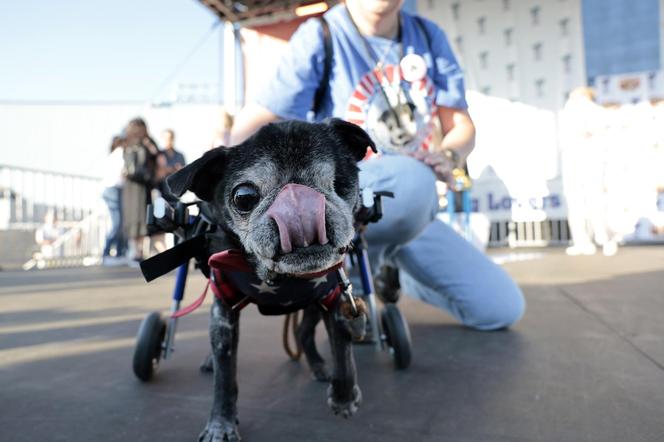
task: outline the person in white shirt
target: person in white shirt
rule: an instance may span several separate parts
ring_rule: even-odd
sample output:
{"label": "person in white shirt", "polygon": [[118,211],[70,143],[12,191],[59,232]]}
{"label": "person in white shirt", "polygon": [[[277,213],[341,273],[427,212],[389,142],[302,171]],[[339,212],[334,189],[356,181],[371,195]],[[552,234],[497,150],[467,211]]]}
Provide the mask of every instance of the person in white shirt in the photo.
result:
{"label": "person in white shirt", "polygon": [[[104,188],[102,197],[108,208],[111,221],[111,227],[107,235],[103,252],[103,265],[114,265],[123,263],[127,245],[127,241],[123,234],[122,223],[122,190],[124,182],[123,169],[124,164],[123,153],[123,141],[121,137],[114,136],[111,146],[111,153],[105,160],[103,167],[103,171],[102,184]],[[111,249],[115,249],[115,256],[111,256]]]}

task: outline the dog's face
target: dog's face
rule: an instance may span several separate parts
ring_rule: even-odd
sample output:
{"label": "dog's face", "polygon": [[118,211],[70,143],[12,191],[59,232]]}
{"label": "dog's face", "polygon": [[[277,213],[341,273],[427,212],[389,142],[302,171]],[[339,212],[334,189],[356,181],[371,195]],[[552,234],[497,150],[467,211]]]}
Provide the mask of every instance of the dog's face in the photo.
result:
{"label": "dog's face", "polygon": [[167,181],[173,193],[180,196],[187,190],[193,191],[200,199],[210,202],[214,210],[217,222],[236,235],[255,267],[260,279],[270,279],[277,275],[299,275],[317,272],[330,268],[341,260],[354,234],[353,217],[359,203],[358,174],[357,162],[363,158],[368,147],[375,150],[375,146],[367,134],[359,127],[338,119],[331,119],[324,123],[315,124],[293,121],[268,124],[243,143],[230,148],[222,147],[209,151],[202,157],[169,177]]}

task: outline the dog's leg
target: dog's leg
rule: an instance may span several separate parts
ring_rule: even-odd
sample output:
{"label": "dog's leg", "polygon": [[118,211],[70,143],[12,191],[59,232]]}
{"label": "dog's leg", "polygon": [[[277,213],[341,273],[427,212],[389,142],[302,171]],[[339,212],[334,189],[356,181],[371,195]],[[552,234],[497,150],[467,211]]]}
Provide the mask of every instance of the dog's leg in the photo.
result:
{"label": "dog's leg", "polygon": [[325,382],[330,382],[330,376],[325,367],[324,360],[317,350],[315,340],[315,331],[316,325],[321,321],[321,309],[318,304],[312,303],[303,310],[303,318],[297,330],[297,338],[301,346],[314,378],[318,381]]}
{"label": "dog's leg", "polygon": [[361,392],[356,382],[356,372],[354,359],[351,346],[352,338],[345,324],[346,320],[337,307],[332,311],[322,313],[328,333],[332,351],[333,361],[333,372],[330,386],[328,390],[328,404],[335,414],[339,414],[346,418],[351,416],[357,411],[362,399]]}
{"label": "dog's leg", "polygon": [[212,353],[210,351],[200,364],[199,369],[202,373],[212,373],[213,371],[213,363],[214,357]]}
{"label": "dog's leg", "polygon": [[212,309],[210,327],[210,335],[212,348],[214,377],[213,404],[211,415],[206,427],[199,437],[199,442],[234,442],[240,440],[237,425],[237,402],[238,390],[236,374],[237,370],[237,349],[239,333],[239,313],[227,307],[220,300],[215,300]]}

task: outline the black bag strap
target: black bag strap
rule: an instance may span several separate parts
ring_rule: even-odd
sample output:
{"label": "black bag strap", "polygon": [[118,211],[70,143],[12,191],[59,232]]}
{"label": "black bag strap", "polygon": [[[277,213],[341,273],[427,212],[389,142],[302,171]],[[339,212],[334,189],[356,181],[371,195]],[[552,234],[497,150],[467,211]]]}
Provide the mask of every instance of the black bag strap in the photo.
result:
{"label": "black bag strap", "polygon": [[321,24],[323,33],[324,59],[324,66],[323,75],[316,91],[311,111],[312,111],[315,116],[320,110],[324,96],[328,88],[330,75],[332,67],[333,52],[331,34],[328,22],[321,16],[319,20]]}
{"label": "black bag strap", "polygon": [[[324,66],[323,75],[314,96],[311,112],[315,115],[320,111],[323,99],[329,85],[330,74],[332,69],[333,53],[331,34],[329,24],[323,16],[318,17],[321,24],[323,35],[324,57]],[[418,26],[425,37],[429,52],[433,58],[431,51],[432,45],[431,38],[421,17],[414,15],[413,17]],[[435,62],[432,67],[435,74],[436,68]]]}
{"label": "black bag strap", "polygon": [[417,15],[413,15],[414,19],[425,38],[427,43],[427,47],[432,60],[432,68],[435,75],[436,72],[436,66],[432,49],[432,42],[431,37],[426,28],[423,18]]}

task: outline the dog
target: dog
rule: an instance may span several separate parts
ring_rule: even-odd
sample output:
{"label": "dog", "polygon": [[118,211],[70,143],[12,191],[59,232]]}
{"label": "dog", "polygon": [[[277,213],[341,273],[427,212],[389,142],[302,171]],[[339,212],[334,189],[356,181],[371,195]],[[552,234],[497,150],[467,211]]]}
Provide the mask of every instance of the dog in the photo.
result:
{"label": "dog", "polygon": [[[330,119],[320,123],[289,121],[267,124],[239,146],[215,148],[166,179],[171,192],[178,197],[188,190],[207,203],[213,220],[238,248],[251,269],[249,281],[240,272],[212,273],[236,288],[262,308],[268,309],[288,305],[305,311],[297,335],[315,379],[329,382],[328,404],[335,413],[350,418],[357,410],[362,398],[357,382],[351,344],[354,334],[347,303],[336,301],[324,306],[317,291],[278,294],[275,288],[296,280],[316,287],[319,283],[338,286],[337,273],[329,271],[340,266],[355,234],[354,217],[360,206],[357,162],[364,158],[369,148],[376,152],[375,145],[366,132],[357,126],[339,119]],[[237,385],[236,381],[239,309],[219,295],[212,306],[210,330],[213,363],[214,395],[211,415],[198,441],[240,441],[237,423]],[[325,323],[332,349],[333,369],[330,376],[315,345],[314,330],[321,318]],[[214,251],[209,263],[212,268],[219,251]],[[360,302],[360,315],[367,310]]]}

